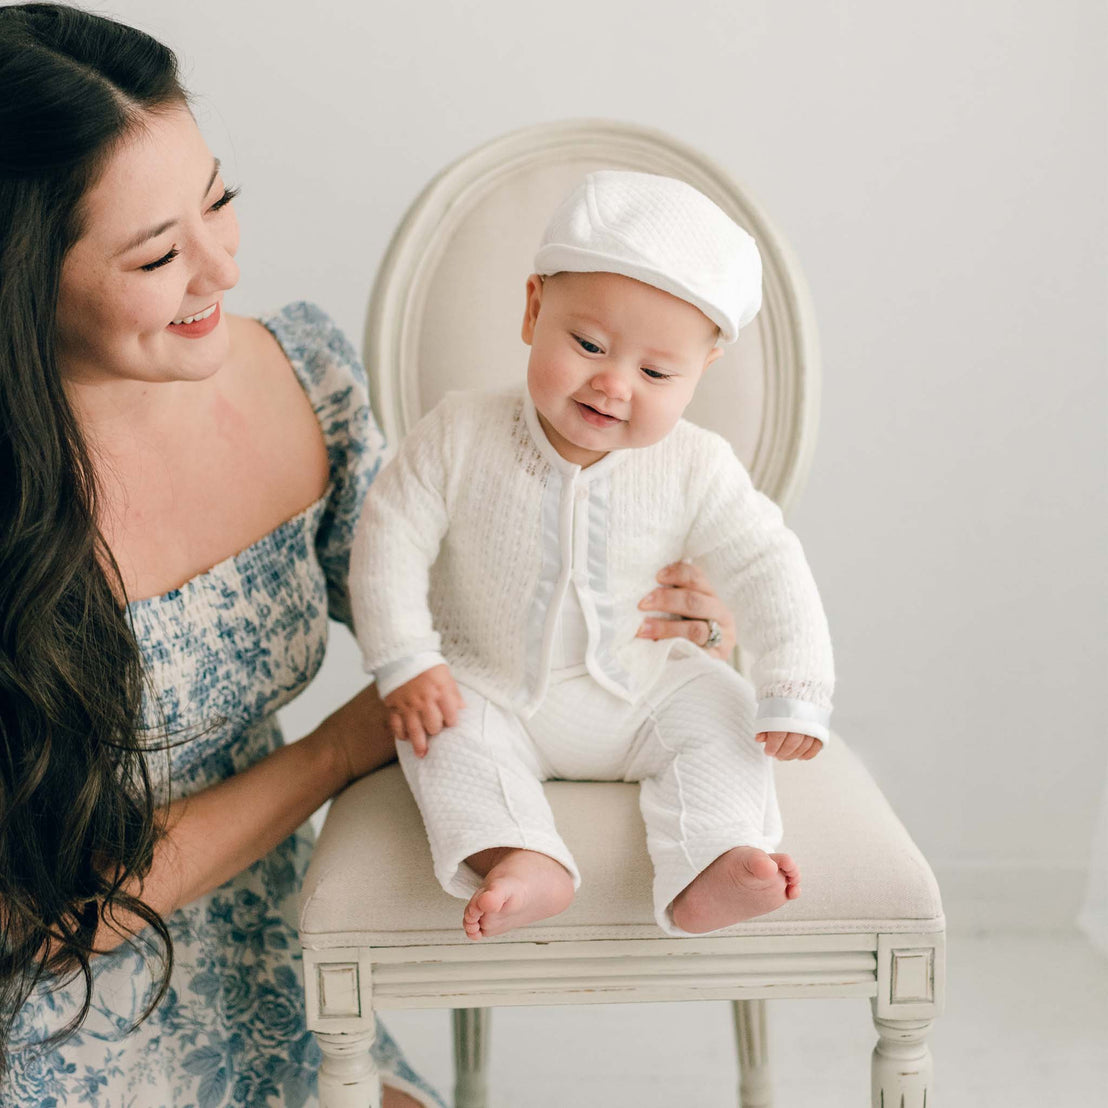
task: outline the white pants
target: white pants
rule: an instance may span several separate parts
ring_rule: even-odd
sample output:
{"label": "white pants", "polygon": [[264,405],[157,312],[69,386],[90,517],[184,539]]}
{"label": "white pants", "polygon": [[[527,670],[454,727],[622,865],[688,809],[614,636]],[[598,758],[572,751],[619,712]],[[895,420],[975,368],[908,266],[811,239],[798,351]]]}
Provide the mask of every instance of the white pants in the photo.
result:
{"label": "white pants", "polygon": [[778,845],[782,831],[770,760],[753,738],[755,698],[749,683],[726,664],[703,655],[671,660],[657,691],[635,705],[621,701],[583,674],[553,683],[537,713],[525,721],[463,685],[466,704],[457,724],[431,739],[428,755],[419,760],[405,741],[398,744],[399,758],[427,828],[436,875],[446,892],[468,899],[481,881],[464,859],[484,849],[513,846],[544,853],[565,865],[578,887],[581,875],[556,829],[540,783],[550,778],[641,781],[640,800],[655,877],[653,895],[656,921],[667,934],[684,935],[670,915],[671,900],[716,858],[735,846],[748,845],[770,851]]}

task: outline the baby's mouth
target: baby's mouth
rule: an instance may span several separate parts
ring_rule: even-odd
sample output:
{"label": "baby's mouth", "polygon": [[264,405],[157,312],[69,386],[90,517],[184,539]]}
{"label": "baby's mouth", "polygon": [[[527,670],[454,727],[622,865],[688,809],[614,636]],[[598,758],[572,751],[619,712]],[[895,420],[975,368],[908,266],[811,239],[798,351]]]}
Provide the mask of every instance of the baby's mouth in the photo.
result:
{"label": "baby's mouth", "polygon": [[575,401],[583,418],[592,425],[600,427],[606,427],[624,421],[619,418],[583,402]]}

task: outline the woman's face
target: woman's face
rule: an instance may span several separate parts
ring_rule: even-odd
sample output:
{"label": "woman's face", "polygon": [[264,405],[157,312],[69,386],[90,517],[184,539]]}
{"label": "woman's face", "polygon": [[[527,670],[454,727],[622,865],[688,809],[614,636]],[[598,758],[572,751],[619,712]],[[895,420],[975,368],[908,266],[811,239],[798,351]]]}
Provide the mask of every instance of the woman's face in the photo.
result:
{"label": "woman's face", "polygon": [[222,297],[237,281],[239,272],[234,257],[239,241],[237,221],[218,167],[188,110],[180,107],[149,115],[118,147],[83,201],[83,234],[66,257],[61,274],[57,321],[59,361],[69,383],[98,384],[115,379],[155,382],[204,379],[220,369],[228,353],[228,335],[221,308]]}

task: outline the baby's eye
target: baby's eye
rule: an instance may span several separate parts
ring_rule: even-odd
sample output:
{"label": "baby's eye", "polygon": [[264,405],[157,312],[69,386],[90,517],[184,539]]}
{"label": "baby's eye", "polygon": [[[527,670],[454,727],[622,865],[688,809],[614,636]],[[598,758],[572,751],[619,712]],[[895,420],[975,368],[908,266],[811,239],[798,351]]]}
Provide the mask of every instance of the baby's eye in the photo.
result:
{"label": "baby's eye", "polygon": [[587,352],[591,354],[596,354],[601,352],[601,348],[596,344],[586,339],[579,336],[574,336],[575,341]]}
{"label": "baby's eye", "polygon": [[643,373],[650,378],[656,380],[668,380],[672,375],[644,366],[642,369]]}

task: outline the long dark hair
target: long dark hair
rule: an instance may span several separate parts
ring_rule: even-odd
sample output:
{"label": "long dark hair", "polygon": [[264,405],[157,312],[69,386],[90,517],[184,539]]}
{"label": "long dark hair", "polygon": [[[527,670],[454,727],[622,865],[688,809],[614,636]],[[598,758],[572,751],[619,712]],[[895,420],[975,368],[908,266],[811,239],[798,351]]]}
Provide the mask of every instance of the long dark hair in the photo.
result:
{"label": "long dark hair", "polygon": [[6,1047],[17,1012],[44,977],[84,976],[84,1006],[51,1043],[81,1026],[91,1002],[94,935],[102,922],[131,937],[137,933],[117,918],[129,914],[150,925],[163,954],[147,1016],[167,990],[173,950],[165,922],[134,890],[150,869],[159,833],[156,790],[147,766],[142,727],[143,671],[119,570],[97,526],[97,490],[90,455],[64,391],[56,349],[56,311],[63,260],[82,233],[82,201],[113,150],[149,113],[186,104],[173,53],[145,33],[61,4],[26,4],[0,8],[0,1075],[7,1066]]}

